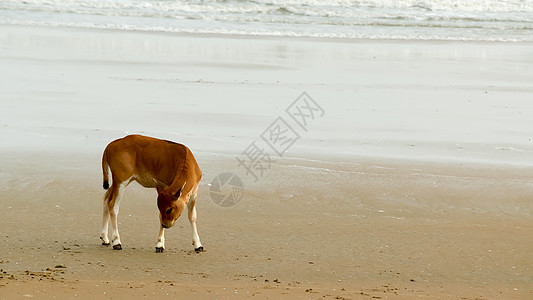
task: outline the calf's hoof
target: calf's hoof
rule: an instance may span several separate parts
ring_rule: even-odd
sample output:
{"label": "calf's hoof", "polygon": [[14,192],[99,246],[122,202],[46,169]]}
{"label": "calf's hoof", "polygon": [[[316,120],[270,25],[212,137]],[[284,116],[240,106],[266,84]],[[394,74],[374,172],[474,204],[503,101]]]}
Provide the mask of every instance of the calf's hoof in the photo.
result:
{"label": "calf's hoof", "polygon": [[195,251],[196,253],[205,252],[204,248],[202,247],[204,246],[199,246],[201,247],[195,248]]}
{"label": "calf's hoof", "polygon": [[162,247],[156,247],[156,253],[163,253],[164,252],[164,248]]}
{"label": "calf's hoof", "polygon": [[113,249],[116,250],[122,250],[121,244],[116,244],[118,245],[113,245]]}
{"label": "calf's hoof", "polygon": [[109,240],[107,243],[101,236],[100,238],[102,241],[102,245],[107,246],[111,245],[110,244]]}

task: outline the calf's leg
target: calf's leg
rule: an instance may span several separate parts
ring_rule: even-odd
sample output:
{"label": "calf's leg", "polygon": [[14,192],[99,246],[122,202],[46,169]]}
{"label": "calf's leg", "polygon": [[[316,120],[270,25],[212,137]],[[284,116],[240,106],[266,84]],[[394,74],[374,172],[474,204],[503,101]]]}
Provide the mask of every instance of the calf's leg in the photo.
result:
{"label": "calf's leg", "polygon": [[165,241],[164,234],[165,229],[161,224],[159,233],[158,238],[156,245],[156,251],[157,253],[161,253],[164,252],[165,245]]}
{"label": "calf's leg", "polygon": [[102,245],[108,246],[110,243],[108,236],[108,227],[110,216],[108,207],[108,203],[111,197],[112,197],[113,189],[108,189],[104,197],[103,208],[102,230],[101,231],[100,238],[102,241]]}
{"label": "calf's leg", "polygon": [[187,205],[188,207],[188,218],[191,225],[192,231],[192,243],[197,253],[205,251],[200,241],[197,228],[197,214],[196,209],[197,189],[196,192],[190,197],[192,198]]}
{"label": "calf's leg", "polygon": [[120,250],[122,249],[118,227],[118,220],[119,206],[124,190],[128,183],[123,183],[117,186],[113,183],[112,190],[113,188],[112,196],[107,203],[109,215],[111,223],[112,229],[112,234],[111,243],[114,250]]}

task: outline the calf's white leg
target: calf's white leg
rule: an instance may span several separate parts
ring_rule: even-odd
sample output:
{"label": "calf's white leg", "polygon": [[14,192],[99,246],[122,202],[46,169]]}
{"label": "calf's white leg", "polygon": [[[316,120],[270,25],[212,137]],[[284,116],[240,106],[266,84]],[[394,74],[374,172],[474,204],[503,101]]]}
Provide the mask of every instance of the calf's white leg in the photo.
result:
{"label": "calf's white leg", "polygon": [[108,246],[110,243],[108,236],[108,225],[110,217],[109,212],[107,200],[107,193],[105,199],[104,197],[103,209],[103,213],[102,228],[100,236],[100,238],[102,241],[102,245]]}
{"label": "calf's white leg", "polygon": [[197,229],[197,218],[196,205],[197,193],[195,193],[192,197],[192,201],[189,201],[188,206],[188,217],[191,225],[192,231],[192,243],[196,252],[200,252],[204,251],[204,249],[200,241],[200,240]]}
{"label": "calf's white leg", "polygon": [[111,223],[112,227],[112,235],[111,242],[113,249],[118,250],[122,249],[118,227],[118,222],[119,204],[125,189],[128,183],[122,183],[118,189],[114,189],[111,201],[108,202],[108,209]]}
{"label": "calf's white leg", "polygon": [[157,253],[161,253],[164,252],[165,245],[165,241],[164,234],[165,228],[162,226],[160,226],[160,229],[158,239],[156,245],[156,251]]}

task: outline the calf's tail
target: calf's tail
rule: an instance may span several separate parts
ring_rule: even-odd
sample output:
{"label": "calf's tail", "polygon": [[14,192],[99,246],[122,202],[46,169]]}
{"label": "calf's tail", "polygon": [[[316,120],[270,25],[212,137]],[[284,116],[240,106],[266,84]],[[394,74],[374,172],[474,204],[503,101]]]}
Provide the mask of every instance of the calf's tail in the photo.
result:
{"label": "calf's tail", "polygon": [[103,179],[103,187],[105,190],[109,189],[109,177],[108,173],[109,167],[107,160],[107,149],[106,149],[103,154],[102,161]]}

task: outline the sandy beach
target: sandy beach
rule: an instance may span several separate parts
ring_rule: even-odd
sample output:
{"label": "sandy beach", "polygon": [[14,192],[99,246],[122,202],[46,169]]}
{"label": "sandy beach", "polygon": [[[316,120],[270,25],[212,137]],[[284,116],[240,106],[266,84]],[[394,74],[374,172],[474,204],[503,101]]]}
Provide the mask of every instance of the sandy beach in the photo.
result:
{"label": "sandy beach", "polygon": [[[532,43],[509,43],[267,38],[152,33],[64,28],[48,28],[1,25],[0,36],[0,299],[129,299],[133,297],[181,299],[533,299],[533,202],[533,129]],[[123,251],[100,245],[102,198],[101,152],[109,142],[134,132],[184,143],[193,151],[204,174],[198,197],[198,228],[206,253],[193,252],[188,221],[183,217],[167,232],[165,253],[154,252],[159,225],[156,192],[131,183],[122,201],[119,222]],[[209,197],[216,177],[226,171],[236,175],[243,181],[244,195],[237,204],[223,208]],[[281,117],[298,136],[280,157],[262,136]],[[286,110],[305,92],[323,110],[301,128]],[[272,158],[255,177],[237,162],[254,143]]]}

